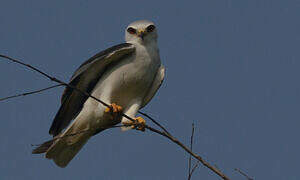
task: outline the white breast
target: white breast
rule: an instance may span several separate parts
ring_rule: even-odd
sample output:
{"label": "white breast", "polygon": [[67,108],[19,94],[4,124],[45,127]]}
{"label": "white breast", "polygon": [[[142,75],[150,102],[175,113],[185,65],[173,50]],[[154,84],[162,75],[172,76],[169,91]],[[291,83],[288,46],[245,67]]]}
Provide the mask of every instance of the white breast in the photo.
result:
{"label": "white breast", "polygon": [[101,79],[97,84],[92,94],[100,98],[104,96],[111,98],[108,99],[109,103],[117,103],[125,108],[129,106],[136,101],[142,101],[145,96],[147,91],[151,86],[157,71],[160,65],[160,60],[158,50],[153,48],[147,48],[139,44],[136,44],[136,51],[134,55],[126,58],[105,73]]}

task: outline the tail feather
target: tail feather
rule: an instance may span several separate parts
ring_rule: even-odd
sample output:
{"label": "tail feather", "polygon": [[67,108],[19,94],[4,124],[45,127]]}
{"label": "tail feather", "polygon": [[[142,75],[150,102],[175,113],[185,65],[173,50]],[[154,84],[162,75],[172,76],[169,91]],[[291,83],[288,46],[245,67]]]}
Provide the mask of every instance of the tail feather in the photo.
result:
{"label": "tail feather", "polygon": [[68,164],[75,156],[86,143],[88,139],[87,137],[83,139],[82,139],[78,142],[74,143],[76,144],[69,145],[66,143],[65,142],[61,144],[54,148],[55,150],[52,152],[50,151],[46,153],[46,157],[54,160],[55,163],[60,167],[66,167]]}
{"label": "tail feather", "polygon": [[60,167],[66,167],[68,164],[75,156],[86,143],[90,137],[90,135],[84,135],[79,138],[76,138],[76,142],[70,143],[66,139],[68,138],[54,139],[45,142],[38,147],[33,150],[31,154],[39,154],[46,153],[45,156],[48,159],[53,159],[54,162]]}
{"label": "tail feather", "polygon": [[32,153],[36,154],[45,153],[46,158],[51,159],[60,167],[66,167],[68,164],[75,156],[86,143],[88,140],[93,134],[93,132],[85,132],[76,134],[76,132],[84,131],[87,127],[86,125],[82,125],[79,123],[73,122],[69,128],[62,134],[57,136],[52,140],[46,142],[41,145],[35,149],[34,149]]}
{"label": "tail feather", "polygon": [[47,151],[51,146],[54,142],[56,140],[54,139],[47,141],[40,145],[38,146],[40,147],[35,148],[32,152],[32,154],[41,154],[47,152]]}
{"label": "tail feather", "polygon": [[57,139],[50,147],[47,151],[46,154],[46,158],[51,159],[60,167],[66,167],[68,164],[75,156],[86,143],[91,136],[91,134],[89,133],[80,133],[75,135],[69,136],[68,135],[68,134],[72,134],[79,131],[73,129],[74,126],[71,126],[66,132],[61,135],[61,138]]}
{"label": "tail feather", "polygon": [[[79,114],[76,118],[62,134],[58,134],[53,140],[48,141],[44,143],[39,147],[34,150],[33,149],[33,153],[45,153],[46,158],[51,159],[60,167],[66,167],[68,164],[76,155],[85,144],[86,144],[90,137],[100,132],[105,129],[100,129],[95,131],[90,128],[93,124],[90,119],[94,117],[88,112],[84,112]],[[92,131],[86,131],[90,129]]]}

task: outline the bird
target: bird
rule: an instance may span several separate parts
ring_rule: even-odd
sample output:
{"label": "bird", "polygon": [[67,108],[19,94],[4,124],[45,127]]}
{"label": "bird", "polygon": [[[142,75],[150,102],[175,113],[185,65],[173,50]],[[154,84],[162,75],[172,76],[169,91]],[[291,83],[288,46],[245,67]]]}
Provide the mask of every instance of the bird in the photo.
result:
{"label": "bird", "polygon": [[[67,166],[89,139],[99,133],[120,123],[123,124],[122,130],[126,130],[135,129],[144,131],[146,122],[142,117],[136,117],[139,110],[148,104],[162,84],[165,76],[165,68],[160,59],[159,50],[157,41],[158,37],[157,28],[153,22],[146,20],[139,20],[133,22],[128,25],[125,31],[125,42],[114,46],[102,51],[90,58],[79,66],[70,79],[69,85],[81,90],[79,91],[68,86],[64,90],[61,99],[61,106],[56,114],[49,131],[49,135],[53,135],[53,139],[47,141],[40,145],[31,152],[34,154],[40,154],[45,153],[45,157],[54,161],[56,165],[63,168]],[[86,92],[110,105],[106,107],[94,99],[84,94],[80,91]],[[133,117],[136,122],[133,122],[121,115],[124,114]]]}

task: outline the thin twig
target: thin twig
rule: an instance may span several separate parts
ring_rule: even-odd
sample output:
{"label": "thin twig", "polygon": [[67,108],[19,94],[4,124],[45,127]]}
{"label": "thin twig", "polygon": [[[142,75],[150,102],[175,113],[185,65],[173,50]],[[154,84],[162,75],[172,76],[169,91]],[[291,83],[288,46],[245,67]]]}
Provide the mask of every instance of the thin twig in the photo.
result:
{"label": "thin twig", "polygon": [[0,101],[3,101],[9,99],[18,97],[23,96],[25,96],[37,93],[51,89],[57,87],[61,86],[63,85],[59,84],[57,85],[56,85],[45,88],[37,90],[24,93],[15,95],[2,98],[0,98]]}
{"label": "thin twig", "polygon": [[198,160],[197,162],[194,166],[191,171],[191,176],[195,170],[198,166],[200,162]]}
{"label": "thin twig", "polygon": [[[182,143],[174,137],[171,134],[164,131],[161,131],[151,127],[147,125],[145,125],[145,128],[153,132],[161,135],[167,138],[175,143],[185,150],[186,152],[190,154],[195,158],[199,160],[203,165],[207,167],[222,178],[226,180],[230,180],[229,179],[227,176],[204,160],[198,155],[194,153]],[[51,77],[51,76],[32,66],[28,64],[26,64],[20,61],[7,56],[3,55],[0,54],[0,56],[18,64],[20,64],[29,68],[41,74],[46,77],[52,81],[56,82],[60,84],[68,87],[78,91],[83,94],[99,102],[105,106],[107,107],[111,107],[108,104],[100,100],[86,92],[79,89],[54,77]],[[122,112],[122,116],[134,122],[136,121],[136,120],[130,117],[123,113]],[[164,126],[160,125],[156,120],[157,125],[162,127]],[[152,117],[153,122],[155,121]]]}
{"label": "thin twig", "polygon": [[[188,180],[190,180],[192,175],[191,171],[191,167],[192,157],[190,153],[188,163]],[[194,130],[194,122],[192,125],[192,132],[190,140],[190,149],[192,152],[193,148],[193,144]]]}
{"label": "thin twig", "polygon": [[168,134],[171,134],[165,129],[167,128],[165,128],[150,116],[147,114],[143,112],[139,111],[137,112],[143,115],[149,119],[155,124],[161,128],[162,130]]}
{"label": "thin twig", "polygon": [[13,62],[27,67],[41,74],[52,81],[56,82],[60,84],[68,87],[78,91],[83,94],[94,99],[102,104],[107,107],[111,107],[108,104],[100,100],[86,92],[83,91],[73,86],[58,79],[49,75],[42,71],[36,68],[29,64],[24,63],[16,59],[14,59],[10,57],[3,55],[0,54],[0,58],[1,57],[5,58]]}
{"label": "thin twig", "polygon": [[230,178],[228,177],[219,170],[211,165],[201,157],[193,152],[177,139],[171,135],[161,131],[155,129],[151,127],[146,125],[146,129],[147,129],[153,132],[161,135],[167,138],[173,142],[178,145],[188,153],[192,155],[192,156],[198,160],[205,166],[211,170],[225,180],[230,180]]}
{"label": "thin twig", "polygon": [[254,179],[250,177],[245,173],[240,170],[240,169],[237,168],[233,169],[242,175],[248,179],[246,180],[254,180]]}

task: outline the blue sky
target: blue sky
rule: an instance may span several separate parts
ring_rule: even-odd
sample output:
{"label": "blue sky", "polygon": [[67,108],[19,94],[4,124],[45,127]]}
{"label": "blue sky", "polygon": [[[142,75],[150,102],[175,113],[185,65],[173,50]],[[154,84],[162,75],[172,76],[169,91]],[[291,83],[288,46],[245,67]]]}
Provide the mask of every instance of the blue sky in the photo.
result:
{"label": "blue sky", "polygon": [[[277,0],[214,0],[192,1],[111,1],[104,2],[95,0],[51,1],[30,0],[26,1],[6,0],[1,2],[0,21],[0,53],[14,57],[36,66],[50,74],[67,81],[75,69],[84,61],[101,50],[124,41],[124,29],[132,20],[147,19],[154,21],[158,28],[161,59],[167,70],[166,78],[157,95],[143,110],[157,119],[184,143],[189,144],[192,122],[196,125],[194,151],[233,179],[243,179],[233,168],[239,168],[257,179],[299,179],[299,165],[300,86],[299,82],[300,54],[299,48],[300,38],[300,2],[296,0],[281,1]],[[58,168],[53,162],[45,159],[41,156],[31,154],[31,144],[37,144],[49,139],[48,130],[59,106],[62,87],[39,94],[0,102],[1,123],[0,130],[0,175],[1,179],[117,179],[186,179],[188,156],[184,151],[164,138],[150,132],[141,133],[136,131],[122,132],[118,129],[109,130],[93,137],[66,169]],[[53,83],[34,72],[0,59],[0,97],[3,97],[49,86]],[[212,180],[220,178],[201,165],[194,174],[192,179],[203,179]]]}

